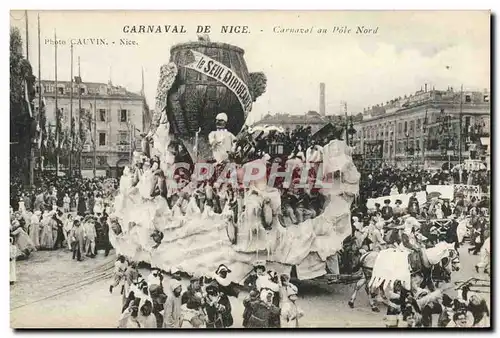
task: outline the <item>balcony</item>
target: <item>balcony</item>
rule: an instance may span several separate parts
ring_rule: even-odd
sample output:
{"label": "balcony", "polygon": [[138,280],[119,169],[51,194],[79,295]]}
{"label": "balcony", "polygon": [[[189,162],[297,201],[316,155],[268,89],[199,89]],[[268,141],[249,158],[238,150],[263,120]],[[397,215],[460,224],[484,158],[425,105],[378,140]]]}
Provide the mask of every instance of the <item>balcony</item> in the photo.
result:
{"label": "balcony", "polygon": [[[128,153],[132,147],[128,144],[119,144],[117,145],[98,145],[96,149],[96,151],[117,152],[124,152]],[[89,144],[85,144],[83,148],[83,152],[92,152],[93,150],[93,146]]]}
{"label": "balcony", "polygon": [[116,145],[116,151],[121,152],[129,152],[131,148],[132,147],[128,144],[120,144]]}

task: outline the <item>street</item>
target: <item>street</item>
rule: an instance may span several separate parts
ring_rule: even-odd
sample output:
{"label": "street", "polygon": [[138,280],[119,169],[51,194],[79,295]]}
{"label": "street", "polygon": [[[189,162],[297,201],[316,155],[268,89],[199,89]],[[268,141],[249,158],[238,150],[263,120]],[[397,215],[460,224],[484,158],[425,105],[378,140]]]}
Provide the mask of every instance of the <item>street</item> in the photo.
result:
{"label": "street", "polygon": [[[17,272],[18,282],[11,287],[11,327],[16,328],[115,328],[120,314],[121,298],[117,289],[113,294],[109,293],[112,269],[115,257],[112,252],[106,259],[101,251],[95,259],[87,259],[80,263],[71,260],[71,253],[66,249],[56,251],[47,251],[35,252],[27,261],[18,261]],[[347,303],[355,285],[332,285],[325,288],[314,288],[302,287],[299,293],[298,305],[306,312],[300,323],[301,327],[333,327],[337,328],[354,327],[384,327],[385,308],[382,304],[380,313],[375,313],[370,310],[365,292],[360,292],[354,309],[349,308]],[[477,275],[473,266],[479,261],[479,256],[468,255],[466,248],[470,245],[466,244],[460,248],[461,269],[453,274],[453,281],[460,281]],[[233,306],[234,327],[241,328],[243,308],[242,301],[247,294],[240,294],[238,299],[230,298]],[[490,305],[490,294],[481,294]],[[455,291],[449,291],[452,297],[456,296]],[[487,278],[482,272],[478,277]]]}

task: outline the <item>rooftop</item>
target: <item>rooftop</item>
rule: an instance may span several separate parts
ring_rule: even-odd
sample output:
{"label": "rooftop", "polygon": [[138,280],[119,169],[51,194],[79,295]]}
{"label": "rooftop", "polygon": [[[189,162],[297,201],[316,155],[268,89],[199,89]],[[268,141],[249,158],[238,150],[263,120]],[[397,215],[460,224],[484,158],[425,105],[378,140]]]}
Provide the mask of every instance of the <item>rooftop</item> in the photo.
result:
{"label": "rooftop", "polygon": [[[285,113],[268,114],[254,124],[259,125],[280,125],[285,124],[304,125],[302,124],[312,125],[316,124],[322,125],[326,125],[327,123],[338,124],[342,123],[346,118],[342,115],[332,115],[322,116],[315,111],[310,111],[306,113],[301,115]],[[362,120],[362,114],[358,114],[353,117],[353,121]]]}
{"label": "rooftop", "polygon": [[[83,89],[81,97],[91,96],[124,99],[143,100],[143,96],[137,93],[131,92],[121,86],[116,86],[110,83],[86,82],[82,82],[80,86]],[[42,80],[43,88],[42,92],[44,96],[55,96],[55,80]],[[58,96],[65,97],[70,95],[70,91],[71,81],[57,81],[57,86],[59,89]],[[73,80],[73,95],[78,95],[78,84]]]}

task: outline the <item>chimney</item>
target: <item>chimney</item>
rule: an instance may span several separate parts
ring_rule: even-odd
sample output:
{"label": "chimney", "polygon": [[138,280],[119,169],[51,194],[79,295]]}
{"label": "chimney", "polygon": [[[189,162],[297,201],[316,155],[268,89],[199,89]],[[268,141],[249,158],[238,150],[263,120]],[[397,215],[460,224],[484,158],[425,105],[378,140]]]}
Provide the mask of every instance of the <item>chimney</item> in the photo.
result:
{"label": "chimney", "polygon": [[325,103],[326,105],[325,98],[325,85],[324,83],[320,83],[320,96],[319,109],[319,113],[321,116],[325,116]]}

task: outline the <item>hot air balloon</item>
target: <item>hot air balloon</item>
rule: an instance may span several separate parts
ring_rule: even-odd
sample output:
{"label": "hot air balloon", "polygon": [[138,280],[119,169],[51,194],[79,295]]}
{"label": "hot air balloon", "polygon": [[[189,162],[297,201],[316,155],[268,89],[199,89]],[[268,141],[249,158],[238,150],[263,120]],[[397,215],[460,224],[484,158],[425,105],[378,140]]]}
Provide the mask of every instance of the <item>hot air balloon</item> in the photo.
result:
{"label": "hot air balloon", "polygon": [[206,159],[211,157],[211,151],[208,145],[208,134],[215,129],[215,118],[218,113],[225,112],[228,117],[227,129],[236,136],[245,123],[248,112],[244,109],[237,96],[222,82],[185,66],[193,63],[196,59],[193,50],[221,63],[228,68],[242,80],[247,86],[253,101],[265,91],[267,79],[263,73],[249,73],[244,58],[244,49],[228,44],[202,40],[174,45],[171,49],[170,64],[176,64],[177,72],[175,79],[166,96],[166,102],[165,107],[171,131],[177,138],[181,140],[193,159]]}

